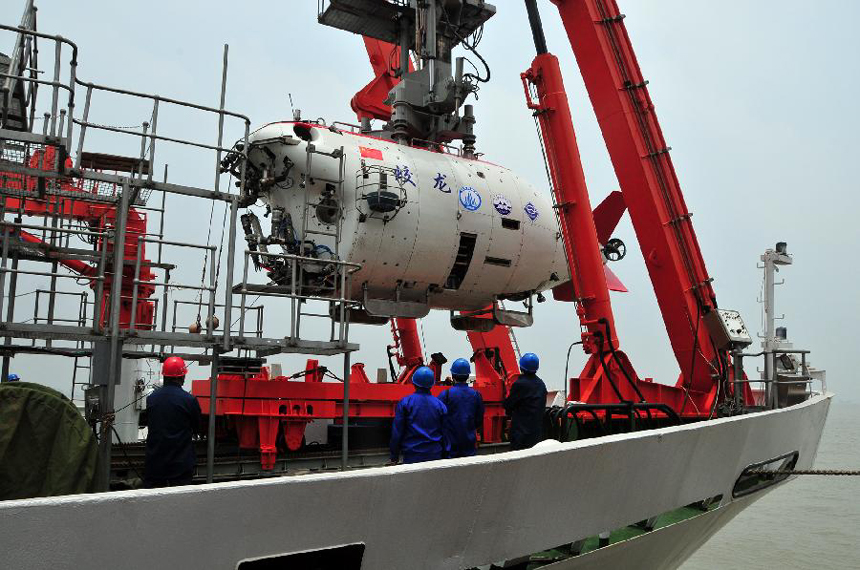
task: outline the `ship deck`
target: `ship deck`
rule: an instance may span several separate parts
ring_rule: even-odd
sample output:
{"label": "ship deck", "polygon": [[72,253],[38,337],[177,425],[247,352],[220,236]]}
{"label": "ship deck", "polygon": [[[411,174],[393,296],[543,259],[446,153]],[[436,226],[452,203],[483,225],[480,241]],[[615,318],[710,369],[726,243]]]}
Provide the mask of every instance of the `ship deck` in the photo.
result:
{"label": "ship deck", "polygon": [[[619,529],[721,495],[720,509],[565,561],[558,568],[600,567],[588,559],[613,567],[613,556],[650,556],[655,568],[675,568],[715,530],[772,486],[737,499],[731,495],[741,474],[751,466],[796,451],[798,469],[809,468],[814,461],[832,395],[824,394],[787,408],[690,424],[562,443],[548,441],[528,450],[415,464],[181,487],[11,501],[0,504],[0,531],[7,541],[6,568],[53,569],[58,567],[171,568],[254,569],[257,561],[288,566],[295,557],[335,552],[348,556],[352,568],[466,568],[525,557],[595,536],[608,529]],[[420,514],[428,533],[406,533]],[[176,541],[177,533],[188,534],[188,540]],[[188,549],[188,541],[206,547]]]}

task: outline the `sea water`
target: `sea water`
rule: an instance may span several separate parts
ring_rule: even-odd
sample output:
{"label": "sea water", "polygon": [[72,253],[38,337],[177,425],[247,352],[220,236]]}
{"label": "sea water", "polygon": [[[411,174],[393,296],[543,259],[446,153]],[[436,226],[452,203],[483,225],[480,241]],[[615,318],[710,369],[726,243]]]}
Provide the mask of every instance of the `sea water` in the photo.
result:
{"label": "sea water", "polygon": [[[682,566],[682,570],[733,569],[769,570],[798,569],[860,569],[860,476],[817,476],[805,475],[777,488],[746,509],[721,530]],[[832,403],[815,464],[818,469],[860,469],[860,404],[840,402],[837,394]]]}

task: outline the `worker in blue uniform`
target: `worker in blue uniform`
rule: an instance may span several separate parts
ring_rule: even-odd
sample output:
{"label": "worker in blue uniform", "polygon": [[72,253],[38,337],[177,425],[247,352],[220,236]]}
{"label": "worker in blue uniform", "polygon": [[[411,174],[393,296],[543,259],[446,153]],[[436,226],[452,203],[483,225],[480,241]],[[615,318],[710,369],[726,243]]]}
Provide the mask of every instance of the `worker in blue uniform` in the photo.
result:
{"label": "worker in blue uniform", "polygon": [[450,371],[454,382],[453,386],[440,394],[439,398],[446,407],[448,411],[443,423],[443,432],[445,439],[448,457],[462,457],[476,455],[477,445],[476,431],[482,427],[484,414],[484,404],[481,394],[467,385],[472,370],[469,363],[465,358],[458,358],[452,364]]}
{"label": "worker in blue uniform", "polygon": [[421,365],[412,375],[411,380],[414,386],[415,392],[401,399],[396,406],[390,444],[390,458],[392,463],[397,463],[402,452],[404,463],[414,463],[442,458],[444,446],[442,426],[448,408],[429,391],[435,382],[435,373],[429,368]]}
{"label": "worker in blue uniform", "polygon": [[504,402],[505,411],[511,418],[510,434],[511,450],[530,448],[542,440],[543,417],[546,405],[547,390],[545,384],[536,374],[539,367],[539,358],[533,353],[526,353],[521,357],[519,362],[521,373],[512,385],[509,393]]}
{"label": "worker in blue uniform", "polygon": [[182,388],[188,369],[181,357],[171,356],[163,364],[164,385],[148,396],[146,401],[148,433],[146,443],[144,486],[148,488],[187,485],[191,483],[196,462],[192,439],[194,434],[199,432],[201,421],[201,409],[196,398]]}

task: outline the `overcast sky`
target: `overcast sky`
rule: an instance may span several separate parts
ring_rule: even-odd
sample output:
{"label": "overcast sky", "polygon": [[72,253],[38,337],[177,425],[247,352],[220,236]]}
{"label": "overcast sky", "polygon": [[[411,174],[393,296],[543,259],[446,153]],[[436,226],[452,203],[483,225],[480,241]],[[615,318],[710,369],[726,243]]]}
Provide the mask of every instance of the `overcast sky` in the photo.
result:
{"label": "overcast sky", "polygon": [[[860,400],[860,390],[852,373],[860,301],[857,294],[858,271],[853,248],[859,244],[857,109],[860,4],[845,0],[811,4],[797,0],[724,1],[618,0],[666,137],[721,307],[740,309],[750,330],[759,330],[761,272],[756,266],[760,254],[777,241],[786,241],[797,265],[783,270],[777,310],[797,347],[812,349],[813,364],[828,370],[828,386],[843,399]],[[290,117],[289,93],[305,116],[354,122],[348,100],[373,76],[360,37],[316,24],[316,1],[162,1],[135,2],[42,0],[38,2],[40,30],[72,38],[80,47],[78,76],[86,80],[217,106],[223,43],[230,43],[227,107],[249,115],[255,125]],[[533,121],[524,104],[519,74],[530,65],[534,50],[522,2],[497,0],[498,14],[488,22],[479,50],[492,68],[493,82],[482,87],[476,104],[478,148],[490,161],[507,166],[542,188],[548,187]],[[618,334],[639,375],[674,385],[679,373],[627,215],[615,234],[628,244],[629,255],[613,267],[631,293],[612,295]],[[618,185],[557,11],[549,1],[540,4],[549,49],[561,59],[593,205]],[[567,348],[580,335],[573,305],[549,302],[537,306],[535,326],[516,332],[520,347],[542,356],[541,374],[551,387],[561,388]],[[176,200],[167,213],[168,238],[206,242],[210,207]],[[162,145],[156,171],[168,161],[172,180],[204,186],[214,180],[213,160]],[[425,318],[423,332],[429,352],[442,351],[450,359],[472,353],[462,333],[451,334],[446,311]],[[363,346],[357,357],[371,372],[385,365],[385,345],[391,341],[388,328],[354,327],[353,339]],[[28,379],[65,387],[68,382],[67,364],[18,357],[12,369]],[[215,122],[165,113],[159,117],[159,131],[214,142]],[[149,118],[149,110],[129,103],[108,100],[94,109],[93,121],[131,126]],[[24,2],[8,0],[0,6],[2,23],[17,23]],[[125,148],[93,136],[91,151],[137,153],[134,143]],[[201,260],[175,256],[189,282],[199,279]],[[302,358],[274,357],[288,373],[304,367]],[[580,372],[586,356],[574,349],[569,375]],[[210,242],[220,239],[222,210],[216,208]],[[0,50],[10,53],[9,35],[0,37]],[[195,367],[191,374],[202,378],[207,372]],[[267,320],[276,329],[277,310]],[[231,126],[231,136],[239,136],[238,124]]]}

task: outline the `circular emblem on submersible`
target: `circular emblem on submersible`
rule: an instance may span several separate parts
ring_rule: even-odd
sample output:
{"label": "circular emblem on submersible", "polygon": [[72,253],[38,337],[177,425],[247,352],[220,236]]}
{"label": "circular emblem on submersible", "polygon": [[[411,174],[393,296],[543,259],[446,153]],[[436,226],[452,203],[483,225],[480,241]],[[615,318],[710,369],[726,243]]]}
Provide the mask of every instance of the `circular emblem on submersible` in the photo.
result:
{"label": "circular emblem on submersible", "polygon": [[512,204],[504,196],[500,195],[496,195],[493,200],[493,205],[498,213],[504,216],[509,214],[512,210]]}
{"label": "circular emblem on submersible", "polygon": [[459,201],[464,208],[470,211],[474,211],[479,209],[482,203],[481,195],[473,188],[469,186],[464,186],[459,191]]}

